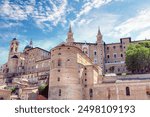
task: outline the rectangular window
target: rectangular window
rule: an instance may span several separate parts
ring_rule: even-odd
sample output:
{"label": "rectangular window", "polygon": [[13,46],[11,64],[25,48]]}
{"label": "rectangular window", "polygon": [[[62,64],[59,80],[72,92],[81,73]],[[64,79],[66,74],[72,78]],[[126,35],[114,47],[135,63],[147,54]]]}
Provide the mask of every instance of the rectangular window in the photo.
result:
{"label": "rectangular window", "polygon": [[108,60],[110,57],[108,54],[107,56]]}
{"label": "rectangular window", "polygon": [[126,96],[130,96],[130,88],[128,87],[126,87]]}
{"label": "rectangular window", "polygon": [[58,77],[57,81],[58,79],[58,83],[60,81],[60,77]]}
{"label": "rectangular window", "polygon": [[61,96],[61,89],[59,89],[59,96]]}
{"label": "rectangular window", "polygon": [[93,89],[89,89],[89,95],[91,99],[93,96]]}
{"label": "rectangular window", "polygon": [[61,66],[61,60],[58,60],[58,66]]}

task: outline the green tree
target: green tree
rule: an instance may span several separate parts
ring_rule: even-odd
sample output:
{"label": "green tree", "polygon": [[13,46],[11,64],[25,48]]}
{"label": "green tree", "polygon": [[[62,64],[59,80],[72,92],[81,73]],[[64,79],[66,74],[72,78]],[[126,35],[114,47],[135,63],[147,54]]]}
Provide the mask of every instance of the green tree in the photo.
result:
{"label": "green tree", "polygon": [[48,98],[48,87],[50,87],[46,84],[41,84],[43,85],[39,86],[38,90],[39,88],[39,94],[44,96],[44,97]]}
{"label": "green tree", "polygon": [[134,44],[130,44],[127,49],[126,54],[126,63],[127,69],[133,73],[145,73],[150,72],[150,41],[145,41],[147,42],[142,42]]}

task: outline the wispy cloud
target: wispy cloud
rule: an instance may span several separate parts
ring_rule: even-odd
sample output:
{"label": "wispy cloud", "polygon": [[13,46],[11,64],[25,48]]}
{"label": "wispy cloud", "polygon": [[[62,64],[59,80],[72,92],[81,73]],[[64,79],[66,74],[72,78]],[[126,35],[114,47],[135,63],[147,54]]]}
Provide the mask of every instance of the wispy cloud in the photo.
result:
{"label": "wispy cloud", "polygon": [[33,3],[33,0],[30,2],[29,1],[27,2],[26,0],[25,4],[26,2],[26,6],[20,5],[21,3],[22,5],[22,1],[18,1],[10,2],[9,0],[5,0],[3,3],[3,4],[0,5],[1,9],[0,7],[0,16],[1,16],[7,20],[8,19],[21,21],[19,20],[26,20],[28,16],[28,14],[32,13],[33,10],[31,10],[31,6],[32,8],[35,6],[32,6],[28,3]]}
{"label": "wispy cloud", "polygon": [[74,35],[76,41],[85,42],[83,41],[92,42],[96,42],[96,37],[99,25],[101,30],[101,31],[104,37],[104,41],[111,39],[109,38],[105,38],[106,36],[107,35],[112,31],[114,27],[117,23],[118,19],[119,16],[114,14],[106,13],[101,13],[93,12],[93,13],[85,17],[83,17],[85,18],[79,21],[81,22],[78,22],[78,25],[76,25],[73,27]]}
{"label": "wispy cloud", "polygon": [[130,34],[132,32],[143,30],[145,28],[150,27],[150,9],[146,9],[141,11],[137,14],[137,15],[131,18],[130,18],[117,26],[115,29],[115,31],[116,31],[122,35],[122,36]]}
{"label": "wispy cloud", "polygon": [[85,0],[85,2],[80,11],[76,16],[76,19],[72,21],[72,24],[74,24],[78,22],[82,22],[79,20],[82,20],[83,21],[81,17],[84,15],[88,14],[92,9],[101,7],[102,6],[112,1],[113,0]]}
{"label": "wispy cloud", "polygon": [[0,22],[0,28],[2,29],[3,28],[7,28],[19,26],[22,26],[22,24],[17,22],[10,22],[6,21],[4,22]]}
{"label": "wispy cloud", "polygon": [[44,29],[45,27],[49,29],[50,31],[52,26],[56,26],[59,23],[66,23],[66,19],[65,16],[67,9],[67,0],[49,0],[43,1],[29,0],[25,1],[19,0],[21,1],[15,0],[12,2],[8,1],[10,0],[5,0],[0,6],[0,16],[4,18],[3,19],[7,21],[8,19],[9,21],[11,20],[19,22],[25,20],[31,20],[28,18],[32,18],[32,20],[34,20],[36,24],[39,28]]}
{"label": "wispy cloud", "polygon": [[137,40],[150,39],[150,29],[147,29],[147,30],[140,32],[138,36],[137,34],[136,40]]}
{"label": "wispy cloud", "polygon": [[49,5],[51,6],[45,5],[48,3],[43,2],[39,3],[42,5],[40,5],[35,9],[33,17],[35,21],[38,25],[38,26],[42,28],[45,27],[56,26],[59,22],[64,23],[65,17],[64,19],[67,7],[67,0],[62,0],[61,2],[57,0],[54,2],[51,0],[49,0]]}
{"label": "wispy cloud", "polygon": [[8,53],[9,49],[8,48],[0,47],[0,55],[2,59],[0,59],[0,65],[1,67],[2,63],[6,63],[8,58]]}

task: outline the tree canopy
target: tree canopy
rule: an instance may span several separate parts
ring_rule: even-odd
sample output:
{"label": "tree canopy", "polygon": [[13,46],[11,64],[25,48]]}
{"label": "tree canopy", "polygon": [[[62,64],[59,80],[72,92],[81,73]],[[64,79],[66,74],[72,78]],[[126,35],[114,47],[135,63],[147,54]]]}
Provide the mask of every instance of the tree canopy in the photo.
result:
{"label": "tree canopy", "polygon": [[149,72],[150,74],[150,41],[146,41],[138,43],[133,43],[128,46],[126,53],[126,63],[127,69],[133,73],[147,73]]}

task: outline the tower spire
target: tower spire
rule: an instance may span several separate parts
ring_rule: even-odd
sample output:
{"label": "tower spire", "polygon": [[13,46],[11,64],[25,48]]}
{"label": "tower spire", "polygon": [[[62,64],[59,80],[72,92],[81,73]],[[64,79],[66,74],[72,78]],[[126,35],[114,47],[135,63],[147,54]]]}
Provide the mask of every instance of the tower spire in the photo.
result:
{"label": "tower spire", "polygon": [[97,39],[97,43],[102,43],[102,35],[100,29],[100,27],[98,27]]}
{"label": "tower spire", "polygon": [[30,47],[33,47],[33,42],[31,38],[30,43]]}
{"label": "tower spire", "polygon": [[72,29],[71,25],[70,23],[69,30],[67,36],[67,40],[66,38],[67,43],[73,43],[74,41]]}
{"label": "tower spire", "polygon": [[69,32],[72,33],[72,27],[70,23]]}
{"label": "tower spire", "polygon": [[100,27],[98,27],[98,35],[102,35],[100,29]]}

